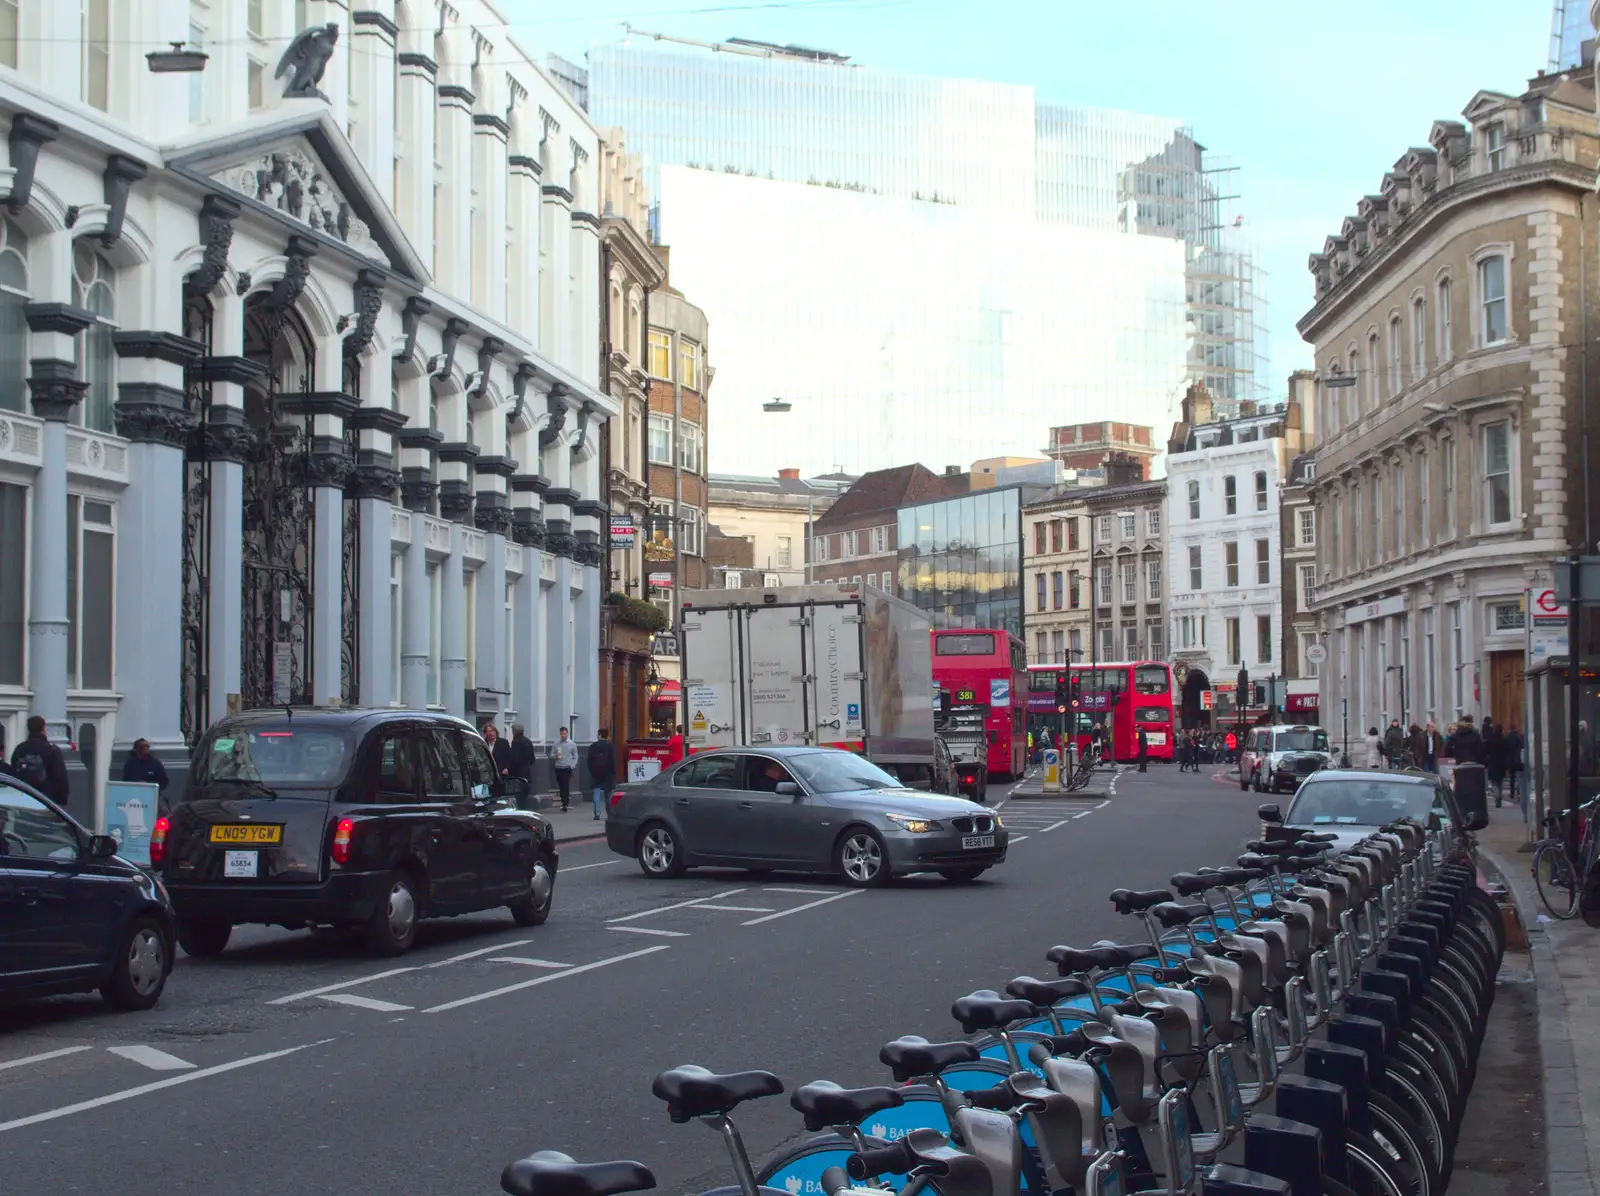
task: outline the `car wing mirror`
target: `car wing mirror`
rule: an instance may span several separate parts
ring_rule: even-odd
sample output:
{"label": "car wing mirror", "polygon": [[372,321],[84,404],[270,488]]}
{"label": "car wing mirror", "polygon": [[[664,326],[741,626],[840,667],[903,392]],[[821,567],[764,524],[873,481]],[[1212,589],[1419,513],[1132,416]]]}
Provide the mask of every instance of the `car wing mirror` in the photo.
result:
{"label": "car wing mirror", "polygon": [[95,861],[104,861],[115,856],[120,846],[118,840],[112,836],[96,834],[90,837],[87,854],[89,859]]}
{"label": "car wing mirror", "polygon": [[776,794],[798,798],[802,795],[802,791],[797,783],[793,781],[781,781],[776,783],[775,790]]}
{"label": "car wing mirror", "polygon": [[1264,823],[1273,824],[1280,824],[1284,821],[1281,809],[1277,803],[1268,803],[1258,806],[1258,816]]}

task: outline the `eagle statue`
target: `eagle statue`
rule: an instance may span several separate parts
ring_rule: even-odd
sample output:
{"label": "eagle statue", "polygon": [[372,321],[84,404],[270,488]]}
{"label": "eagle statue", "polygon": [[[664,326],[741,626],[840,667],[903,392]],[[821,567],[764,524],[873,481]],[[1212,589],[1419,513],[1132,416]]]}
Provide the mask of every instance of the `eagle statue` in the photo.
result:
{"label": "eagle statue", "polygon": [[318,88],[338,38],[339,26],[335,23],[329,23],[321,27],[314,27],[301,31],[290,43],[281,58],[273,79],[291,75],[283,93],[284,98],[319,98],[326,101],[329,97]]}

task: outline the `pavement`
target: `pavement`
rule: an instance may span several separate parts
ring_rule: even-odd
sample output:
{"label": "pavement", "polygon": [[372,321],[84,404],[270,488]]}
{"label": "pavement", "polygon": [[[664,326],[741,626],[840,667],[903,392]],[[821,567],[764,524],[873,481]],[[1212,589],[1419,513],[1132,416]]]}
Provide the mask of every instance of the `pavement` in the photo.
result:
{"label": "pavement", "polygon": [[1531,875],[1531,856],[1518,850],[1529,838],[1518,808],[1489,809],[1491,824],[1477,835],[1480,856],[1506,883],[1527,933],[1536,996],[1549,1196],[1597,1196],[1596,1173],[1600,1160],[1600,1021],[1600,931],[1588,927],[1579,916],[1565,922],[1551,918],[1540,900]]}
{"label": "pavement", "polygon": [[[118,1196],[347,1196],[492,1192],[505,1163],[539,1149],[559,1149],[583,1160],[636,1157],[654,1168],[662,1191],[699,1191],[731,1182],[728,1160],[700,1125],[674,1126],[648,1088],[658,1070],[692,1061],[719,1071],[765,1066],[793,1085],[824,1077],[848,1085],[888,1082],[877,1050],[896,1035],[957,1036],[948,1011],[954,997],[1042,969],[1051,944],[1084,945],[1133,931],[1104,898],[1113,887],[1162,885],[1174,871],[1229,862],[1255,828],[1255,795],[1166,766],[1118,777],[1116,799],[1006,798],[1001,811],[1012,834],[1008,861],[969,886],[916,877],[872,892],[846,889],[827,879],[712,871],[656,882],[594,840],[563,845],[554,911],[546,926],[520,929],[502,912],[424,923],[414,952],[398,960],[371,960],[350,944],[269,928],[239,928],[227,952],[211,960],[180,957],[160,1006],[145,1014],[112,1014],[95,998],[61,998],[8,1010],[0,1027],[0,1191],[39,1194],[107,1191],[113,1169]],[[741,1107],[735,1119],[757,1160],[804,1135],[798,1118],[782,1097]]]}

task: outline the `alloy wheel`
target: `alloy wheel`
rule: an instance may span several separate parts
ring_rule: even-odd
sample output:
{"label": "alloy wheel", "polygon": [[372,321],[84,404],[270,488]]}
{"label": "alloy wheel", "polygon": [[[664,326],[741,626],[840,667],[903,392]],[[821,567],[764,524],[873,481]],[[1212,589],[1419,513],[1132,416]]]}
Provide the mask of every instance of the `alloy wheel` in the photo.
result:
{"label": "alloy wheel", "polygon": [[876,879],[882,867],[882,852],[875,838],[865,833],[857,833],[846,839],[841,849],[841,863],[848,879],[860,884],[867,884]]}
{"label": "alloy wheel", "polygon": [[641,859],[647,869],[653,873],[664,873],[671,868],[676,852],[676,845],[670,832],[665,827],[656,827],[646,832],[641,845]]}

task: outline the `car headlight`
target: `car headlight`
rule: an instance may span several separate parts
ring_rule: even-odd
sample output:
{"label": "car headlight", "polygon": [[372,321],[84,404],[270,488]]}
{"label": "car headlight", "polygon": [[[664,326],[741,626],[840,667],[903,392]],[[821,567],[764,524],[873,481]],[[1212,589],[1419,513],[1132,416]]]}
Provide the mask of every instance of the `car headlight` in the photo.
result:
{"label": "car headlight", "polygon": [[936,820],[921,818],[916,818],[893,813],[886,813],[885,817],[902,829],[912,833],[926,833],[943,830],[942,824]]}
{"label": "car headlight", "polygon": [[1004,826],[1003,820],[999,814],[993,814],[993,823],[996,828],[1003,828]]}

